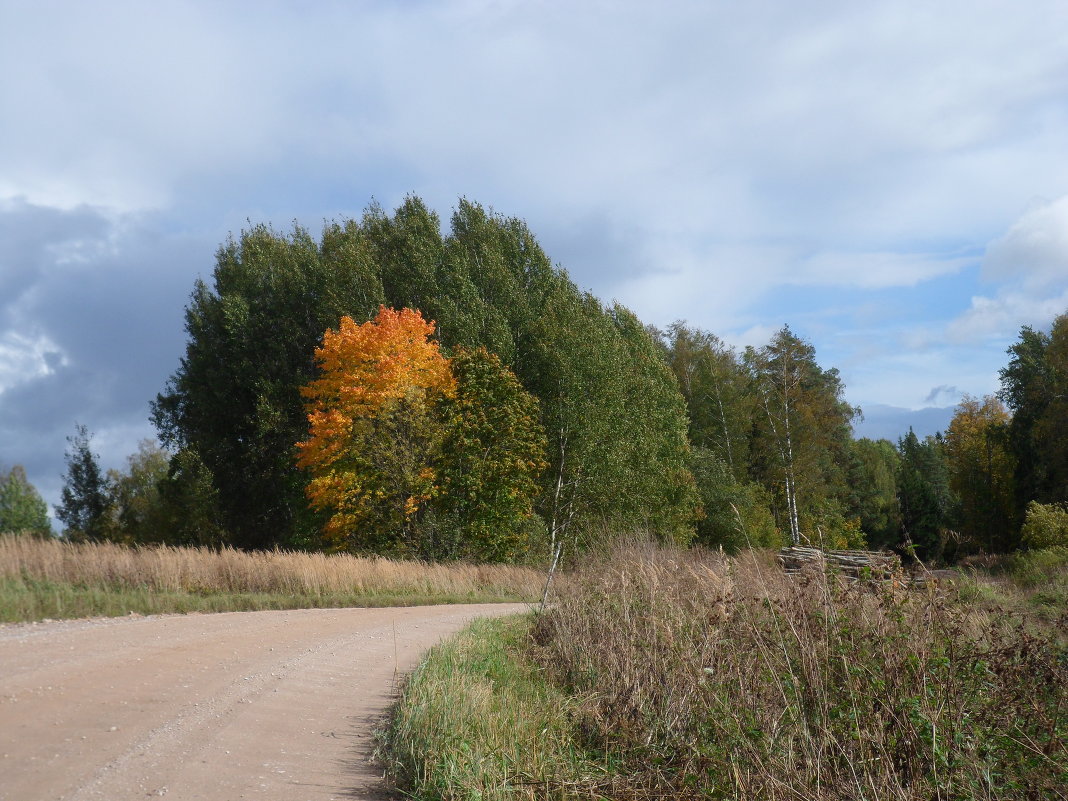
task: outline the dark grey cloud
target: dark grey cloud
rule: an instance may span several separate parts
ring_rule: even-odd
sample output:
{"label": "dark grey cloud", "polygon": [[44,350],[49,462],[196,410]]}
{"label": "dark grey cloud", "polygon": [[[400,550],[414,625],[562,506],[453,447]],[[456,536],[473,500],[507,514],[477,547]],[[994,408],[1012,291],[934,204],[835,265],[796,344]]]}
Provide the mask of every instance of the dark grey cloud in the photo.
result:
{"label": "dark grey cloud", "polygon": [[164,232],[153,216],[115,216],[86,206],[67,211],[18,202],[0,206],[0,231],[13,232],[4,242],[1,276],[4,286],[16,288],[0,297],[0,460],[25,465],[29,477],[53,503],[57,497],[65,440],[78,421],[96,432],[96,445],[106,466],[119,466],[139,438],[150,434],[148,405],[176,367],[184,345],[183,308],[197,274],[209,274],[216,242],[195,236]]}
{"label": "dark grey cloud", "polygon": [[65,210],[32,205],[19,197],[6,201],[0,200],[0,315],[0,329],[7,328],[4,324],[27,292],[39,285],[46,271],[53,267],[56,261],[66,258],[82,243],[104,241],[109,227],[100,215],[85,207]]}
{"label": "dark grey cloud", "polygon": [[936,404],[941,399],[956,399],[960,397],[961,393],[956,386],[946,385],[941,385],[933,387],[924,399],[924,403],[928,405]]}

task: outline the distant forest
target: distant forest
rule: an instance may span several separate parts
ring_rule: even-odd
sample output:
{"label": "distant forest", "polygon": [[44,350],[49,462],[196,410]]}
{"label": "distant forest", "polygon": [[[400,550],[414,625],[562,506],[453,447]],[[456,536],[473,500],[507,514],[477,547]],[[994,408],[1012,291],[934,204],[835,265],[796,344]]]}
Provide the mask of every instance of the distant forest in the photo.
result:
{"label": "distant forest", "polygon": [[[123,471],[102,472],[84,427],[69,439],[66,484],[57,514],[70,540],[347,551],[438,560],[545,561],[561,549],[639,530],[669,540],[731,550],[799,543],[837,547],[893,548],[932,561],[1068,543],[1068,314],[1057,319],[1048,333],[1024,327],[1008,352],[998,395],[962,400],[946,432],[921,439],[908,430],[896,442],[853,438],[852,424],[862,412],[846,403],[838,370],[819,366],[814,348],[784,325],[765,346],[737,352],[716,336],[679,322],[662,331],[646,325],[620,304],[606,306],[550,261],[525,223],[463,200],[453,213],[448,232],[420,199],[412,196],[390,215],[374,204],[359,219],[327,224],[318,240],[298,226],[286,233],[259,224],[219,247],[211,286],[198,280],[186,309],[187,352],[152,408],[161,443],[144,442]],[[43,503],[18,466],[0,480],[0,530],[48,530]]]}

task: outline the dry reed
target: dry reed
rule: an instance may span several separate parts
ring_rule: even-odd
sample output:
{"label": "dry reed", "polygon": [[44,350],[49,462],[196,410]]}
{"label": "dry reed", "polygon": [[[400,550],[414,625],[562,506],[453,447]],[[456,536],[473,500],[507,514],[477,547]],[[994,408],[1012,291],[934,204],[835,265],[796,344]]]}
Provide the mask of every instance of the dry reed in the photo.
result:
{"label": "dry reed", "polygon": [[734,560],[705,552],[683,552],[646,545],[623,547],[603,559],[593,559],[562,583],[557,603],[539,618],[535,631],[535,657],[560,686],[584,703],[574,721],[583,746],[612,755],[619,765],[612,788],[588,786],[587,793],[619,798],[843,799],[1050,799],[1068,795],[1068,656],[1054,631],[1040,637],[1011,616],[969,606],[948,590],[908,591],[887,583],[850,583],[818,571],[791,578],[755,553]]}
{"label": "dry reed", "polygon": [[78,544],[7,534],[0,536],[0,578],[23,579],[78,585],[201,593],[274,593],[314,597],[343,595],[356,596],[392,595],[470,597],[481,595],[530,599],[538,596],[544,575],[528,567],[504,565],[438,564],[343,555],[279,551],[261,552],[161,546],[129,547],[110,543]]}

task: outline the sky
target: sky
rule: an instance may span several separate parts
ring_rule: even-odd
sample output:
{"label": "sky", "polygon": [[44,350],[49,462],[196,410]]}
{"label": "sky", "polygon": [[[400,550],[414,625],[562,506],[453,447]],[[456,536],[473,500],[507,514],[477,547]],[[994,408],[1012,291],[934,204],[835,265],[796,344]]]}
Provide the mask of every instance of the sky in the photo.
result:
{"label": "sky", "polygon": [[183,310],[197,277],[210,281],[216,248],[230,235],[259,222],[321,230],[324,221],[358,217],[373,199],[389,210],[414,193],[447,219],[461,196],[527,222],[551,258],[604,301],[619,300],[655,326],[683,319],[739,347],[761,345],[784,324],[814,345],[821,365],[840,369],[848,401],[866,412],[857,434],[896,437],[913,425],[920,434],[943,428],[960,397],[996,392],[1007,349],[1024,325],[1047,329],[1068,304],[1068,6],[1063,0],[799,2],[788,0],[674,2],[486,0],[365,2],[64,2],[0,0],[0,339],[0,469],[20,463],[50,504],[59,500],[67,436],[84,423],[104,466],[118,468],[152,430],[148,406],[178,365],[184,350]]}

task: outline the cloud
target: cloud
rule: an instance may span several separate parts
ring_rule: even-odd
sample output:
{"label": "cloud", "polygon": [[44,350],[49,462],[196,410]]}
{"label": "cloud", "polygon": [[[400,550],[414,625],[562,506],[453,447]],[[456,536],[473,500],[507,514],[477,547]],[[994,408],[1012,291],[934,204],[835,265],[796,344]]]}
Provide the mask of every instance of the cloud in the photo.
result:
{"label": "cloud", "polygon": [[197,273],[209,273],[215,242],[163,230],[159,219],[143,215],[119,215],[83,206],[70,210],[49,208],[20,201],[0,204],[0,230],[19,233],[4,243],[1,277],[11,293],[0,295],[0,461],[25,465],[29,476],[51,503],[57,498],[65,439],[79,421],[97,433],[105,466],[118,466],[140,438],[151,434],[148,404],[177,366],[183,346],[182,309]]}
{"label": "cloud", "polygon": [[955,399],[959,397],[961,393],[956,386],[945,385],[941,385],[932,388],[930,392],[924,399],[924,403],[929,405],[937,403],[942,396]]}
{"label": "cloud", "polygon": [[686,319],[724,335],[730,331],[759,325],[761,321],[753,313],[752,307],[775,283],[786,280],[789,264],[789,250],[780,246],[741,245],[691,242],[679,237],[674,241],[665,237],[645,244],[649,249],[642,256],[658,263],[658,269],[625,277],[615,285],[612,295],[650,322],[663,326],[677,319]]}
{"label": "cloud", "polygon": [[46,337],[30,338],[16,331],[8,331],[0,334],[0,395],[19,384],[52,374],[67,362],[59,347]]}
{"label": "cloud", "polygon": [[1056,317],[1068,311],[1068,286],[1064,290],[1048,295],[1044,295],[1007,288],[1000,290],[994,297],[978,296],[972,298],[971,307],[948,325],[947,332],[950,341],[956,343],[967,343],[982,339],[1008,343],[1024,325],[1046,329]]}
{"label": "cloud", "polygon": [[1036,205],[1015,222],[1006,234],[990,244],[983,261],[983,275],[990,280],[1014,283],[1035,291],[1068,285],[1068,194],[1056,200]]}
{"label": "cloud", "polygon": [[954,342],[966,342],[980,338],[1007,339],[1013,337],[1023,324],[1044,328],[1057,316],[1068,310],[1068,194],[1056,200],[1035,205],[1020,217],[1004,235],[991,242],[982,261],[982,275],[989,282],[997,285],[993,295],[977,295],[972,298],[970,307],[948,326],[948,335]]}

